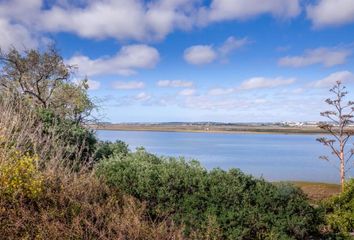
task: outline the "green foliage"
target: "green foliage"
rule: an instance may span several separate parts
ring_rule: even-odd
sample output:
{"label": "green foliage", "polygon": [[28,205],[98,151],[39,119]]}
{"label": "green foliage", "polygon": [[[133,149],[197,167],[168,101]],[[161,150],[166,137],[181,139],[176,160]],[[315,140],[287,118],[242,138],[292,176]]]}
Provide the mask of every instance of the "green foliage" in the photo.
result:
{"label": "green foliage", "polygon": [[38,115],[41,122],[43,123],[44,127],[45,134],[51,134],[60,137],[65,144],[66,151],[65,155],[68,159],[73,160],[80,159],[80,162],[88,162],[92,156],[95,150],[95,146],[97,142],[96,136],[95,136],[93,131],[82,125],[70,119],[66,119],[62,118],[55,114],[52,110],[48,109],[44,109],[40,108],[38,111]]}
{"label": "green foliage", "polygon": [[92,130],[88,129],[85,125],[92,118],[91,113],[95,108],[95,105],[88,95],[87,90],[88,89],[87,80],[79,81],[73,81],[74,67],[66,64],[55,48],[50,47],[42,51],[33,49],[22,52],[12,49],[5,53],[0,50],[0,89],[1,101],[11,103],[11,107],[20,113],[23,108],[35,110],[39,113],[36,117],[37,124],[32,127],[44,125],[44,129],[38,137],[39,138],[46,134],[57,137],[61,141],[59,145],[65,146],[65,158],[72,160],[76,160],[81,163],[90,161],[95,150],[95,145],[97,141]]}
{"label": "green foliage", "polygon": [[186,235],[190,235],[192,231],[204,233],[195,238],[203,238],[207,234],[214,236],[222,235],[222,239],[303,239],[317,233],[317,227],[320,221],[316,210],[309,205],[305,196],[300,190],[289,185],[275,186],[262,180],[258,180],[235,169],[227,171],[216,169],[209,172],[196,161],[187,162],[183,159],[167,158],[160,158],[147,152],[143,149],[138,149],[136,153],[131,153],[126,156],[116,155],[99,163],[97,167],[97,173],[105,178],[109,184],[147,203],[150,217],[157,220],[170,217],[178,223],[186,225]]}
{"label": "green foliage", "polygon": [[121,155],[125,156],[129,153],[129,149],[127,144],[125,142],[118,140],[117,141],[113,143],[109,141],[99,141],[96,145],[96,150],[94,154],[94,158],[95,162],[97,162],[103,159],[108,158],[114,155]]}
{"label": "green foliage", "polygon": [[354,232],[354,179],[350,179],[345,186],[345,191],[338,195],[331,198],[323,203],[323,207],[325,208],[326,214],[326,221],[333,232],[339,232],[344,235],[348,235],[350,232]]}
{"label": "green foliage", "polygon": [[0,94],[11,98],[15,101],[22,101],[28,103],[28,107],[39,107],[52,110],[57,115],[63,118],[81,122],[90,115],[95,106],[87,93],[87,79],[77,83],[73,81],[73,71],[74,67],[66,64],[55,48],[49,46],[45,51],[41,51],[33,49],[22,52],[15,49],[11,49],[7,53],[0,51]]}

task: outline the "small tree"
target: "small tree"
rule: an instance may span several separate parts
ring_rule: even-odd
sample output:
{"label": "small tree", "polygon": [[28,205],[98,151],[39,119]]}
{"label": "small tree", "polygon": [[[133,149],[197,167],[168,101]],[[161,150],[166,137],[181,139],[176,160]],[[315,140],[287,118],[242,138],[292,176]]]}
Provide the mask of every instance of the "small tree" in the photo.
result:
{"label": "small tree", "polygon": [[24,100],[29,103],[29,106],[52,111],[62,118],[69,119],[79,124],[84,123],[88,117],[92,117],[91,113],[95,107],[95,105],[88,96],[86,91],[88,87],[86,80],[76,83],[73,81],[74,67],[66,64],[61,56],[54,47],[50,47],[43,52],[35,49],[20,52],[14,48],[5,53],[0,50],[0,95],[8,95],[15,99],[15,101]]}
{"label": "small tree", "polygon": [[37,113],[36,118],[37,125],[43,125],[41,134],[49,136],[53,135],[61,138],[66,147],[65,151],[66,157],[70,160],[79,160],[82,162],[88,162],[93,155],[95,148],[96,139],[91,129],[85,125],[95,120],[91,114],[95,109],[95,104],[90,98],[87,92],[88,87],[87,80],[79,81],[74,81],[75,77],[74,66],[67,65],[62,57],[55,48],[50,47],[41,51],[36,49],[20,51],[14,48],[6,52],[0,51],[0,101],[8,102],[15,107],[19,101],[23,107],[30,109]]}
{"label": "small tree", "polygon": [[[331,134],[333,138],[329,138],[323,137],[316,139],[320,142],[331,149],[333,154],[335,158],[339,160],[339,168],[335,165],[338,169],[340,173],[340,179],[342,192],[344,189],[345,175],[353,166],[353,164],[350,164],[352,158],[354,154],[354,148],[347,149],[347,144],[350,138],[353,134],[353,130],[349,128],[349,124],[353,123],[354,102],[351,101],[344,103],[344,99],[347,94],[346,87],[342,85],[341,81],[337,81],[335,85],[329,90],[335,95],[333,99],[328,98],[325,102],[334,108],[334,110],[327,111],[321,112],[321,116],[327,117],[330,121],[328,122],[323,122],[319,124],[319,127]],[[332,160],[327,156],[321,156],[320,158],[329,162]]]}

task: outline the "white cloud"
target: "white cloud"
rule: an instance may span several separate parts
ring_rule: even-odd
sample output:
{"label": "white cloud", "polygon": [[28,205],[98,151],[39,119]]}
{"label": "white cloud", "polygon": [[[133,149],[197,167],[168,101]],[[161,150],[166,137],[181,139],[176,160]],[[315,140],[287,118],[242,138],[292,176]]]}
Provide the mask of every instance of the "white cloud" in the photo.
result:
{"label": "white cloud", "polygon": [[239,88],[241,90],[246,90],[264,88],[273,88],[286,85],[289,85],[295,82],[295,79],[293,78],[284,78],[280,77],[274,78],[254,77],[242,82]]}
{"label": "white cloud", "polygon": [[93,39],[104,39],[111,38],[122,40],[150,41],[163,39],[170,33],[177,30],[190,30],[202,23],[207,24],[216,21],[243,19],[264,14],[269,14],[281,17],[294,17],[300,12],[298,0],[269,0],[265,1],[253,0],[212,0],[209,6],[202,6],[206,2],[199,0],[151,0],[147,1],[139,0],[102,0],[98,1],[86,0],[73,1],[65,0],[53,0],[49,1],[39,0],[9,0],[0,2],[0,16],[12,24],[19,24],[23,27],[30,30],[31,34],[60,33],[58,32],[72,33],[81,37]]}
{"label": "white cloud", "polygon": [[145,87],[145,84],[143,82],[139,81],[125,81],[127,82],[121,81],[117,81],[112,84],[113,88],[121,90],[128,90],[141,89]]}
{"label": "white cloud", "polygon": [[228,20],[242,20],[258,16],[264,14],[270,14],[276,17],[285,18],[292,18],[300,14],[301,10],[299,0],[246,0],[213,0],[209,8],[205,8],[200,10],[199,20],[201,24],[206,24],[210,22]]}
{"label": "white cloud", "polygon": [[199,0],[174,0],[170,1],[160,0],[154,1],[128,0],[107,0],[103,1],[84,1],[84,4],[75,4],[75,0],[61,6],[58,2],[46,10],[42,10],[41,17],[42,22],[38,26],[41,30],[53,32],[72,32],[83,37],[100,39],[110,37],[118,39],[132,39],[139,40],[162,39],[168,34],[176,29],[190,29],[193,25],[193,21],[196,9],[195,4]]}
{"label": "white cloud", "polygon": [[331,74],[328,76],[322,79],[315,82],[309,84],[310,87],[321,88],[331,87],[337,82],[335,81],[340,81],[343,83],[349,82],[350,81],[354,81],[354,74],[348,71],[340,71]]}
{"label": "white cloud", "polygon": [[216,96],[223,95],[227,95],[233,93],[235,90],[235,88],[213,88],[208,91],[208,95]]}
{"label": "white cloud", "polygon": [[186,88],[188,89],[181,90],[179,93],[179,95],[184,96],[191,96],[195,94],[196,92],[196,90],[191,88]]}
{"label": "white cloud", "polygon": [[89,57],[81,55],[77,55],[68,60],[67,59],[67,63],[73,65],[78,65],[80,73],[85,74],[89,76],[98,75],[110,74],[129,75],[136,73],[136,69],[147,68],[152,68],[156,65],[159,60],[159,55],[158,51],[154,48],[146,45],[140,44],[142,45],[130,45],[122,47],[120,51],[116,55],[112,57],[103,57],[95,59],[90,59]]}
{"label": "white cloud", "polygon": [[232,37],[228,37],[226,41],[224,42],[222,46],[218,48],[219,55],[226,56],[235,50],[240,48],[244,46],[249,43],[249,40],[246,38],[236,39],[235,37],[231,36]]}
{"label": "white cloud", "polygon": [[195,45],[188,48],[184,51],[184,58],[187,62],[191,64],[198,65],[207,64],[212,62],[219,58],[224,61],[226,61],[229,54],[238,49],[244,46],[249,43],[249,40],[246,38],[237,39],[230,35],[220,47],[215,47],[211,45]]}
{"label": "white cloud", "polygon": [[329,26],[335,26],[349,23],[354,21],[354,2],[351,0],[320,0],[315,4],[307,6],[307,16],[313,23],[314,27],[319,28]]}
{"label": "white cloud", "polygon": [[210,63],[214,61],[217,57],[217,53],[216,52],[211,45],[197,45],[187,48],[184,52],[184,58],[188,63],[196,65],[200,65]]}
{"label": "white cloud", "polygon": [[11,22],[15,22],[22,23],[28,27],[32,27],[33,28],[36,23],[39,19],[40,14],[41,16],[41,9],[43,2],[43,0],[25,0],[27,1],[19,0],[9,0],[5,1],[0,1],[0,16],[1,16],[5,19],[11,20]]}
{"label": "white cloud", "polygon": [[153,97],[152,96],[145,92],[140,92],[142,93],[137,94],[134,99],[138,101],[144,102],[149,100]]}
{"label": "white cloud", "polygon": [[6,51],[7,50],[13,47],[17,49],[32,48],[37,48],[39,43],[39,41],[36,37],[32,35],[28,29],[21,25],[17,24],[12,24],[10,23],[5,19],[0,18],[0,27],[1,31],[0,38],[0,48]]}
{"label": "white cloud", "polygon": [[280,66],[301,67],[310,65],[315,64],[322,64],[327,67],[329,67],[345,63],[347,59],[347,57],[351,55],[351,51],[347,49],[331,48],[327,48],[321,47],[323,48],[318,48],[314,49],[306,50],[303,55],[295,56],[288,56],[281,58],[278,62]]}
{"label": "white cloud", "polygon": [[189,81],[177,80],[161,80],[157,82],[157,86],[162,87],[175,87],[173,88],[182,87],[191,87],[193,86],[193,82]]}

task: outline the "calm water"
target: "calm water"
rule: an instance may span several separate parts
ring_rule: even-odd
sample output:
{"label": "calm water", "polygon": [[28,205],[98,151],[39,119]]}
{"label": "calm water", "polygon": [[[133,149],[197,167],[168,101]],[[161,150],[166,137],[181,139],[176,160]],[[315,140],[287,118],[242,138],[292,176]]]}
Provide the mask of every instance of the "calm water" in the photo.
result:
{"label": "calm water", "polygon": [[[218,166],[223,169],[238,168],[247,173],[273,181],[280,180],[296,180],[330,182],[338,182],[338,173],[336,169],[328,163],[318,159],[317,157],[326,153],[326,148],[316,141],[317,135],[294,135],[272,134],[237,134],[203,133],[165,132],[123,131],[96,131],[101,140],[122,140],[129,144],[130,149],[134,150],[136,147],[143,146],[149,151],[158,155],[171,156],[183,156],[189,159],[198,159],[208,170]],[[354,177],[353,170],[349,175]]]}

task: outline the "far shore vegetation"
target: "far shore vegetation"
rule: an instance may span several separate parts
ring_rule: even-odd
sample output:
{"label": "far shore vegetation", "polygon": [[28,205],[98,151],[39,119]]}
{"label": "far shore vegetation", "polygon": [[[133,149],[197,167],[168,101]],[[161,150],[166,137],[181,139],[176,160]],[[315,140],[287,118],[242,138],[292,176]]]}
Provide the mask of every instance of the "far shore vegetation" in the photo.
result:
{"label": "far shore vegetation", "polygon": [[[122,123],[118,124],[110,123],[97,123],[90,126],[92,128],[98,130],[126,131],[150,131],[173,132],[190,132],[213,133],[233,133],[237,134],[241,133],[280,134],[327,134],[327,132],[316,125],[303,127],[301,126],[282,126],[271,124],[258,125],[236,124],[220,124],[216,125],[205,123],[201,123],[197,124],[193,123],[182,123],[178,124],[174,123],[169,124],[167,123]],[[354,129],[354,125],[352,128]]]}
{"label": "far shore vegetation", "polygon": [[345,179],[345,187],[340,191],[339,185],[299,182],[272,183],[246,174],[235,168],[226,171],[218,168],[207,170],[196,160],[188,161],[183,158],[160,157],[148,152],[142,147],[134,150],[122,141],[111,142],[99,140],[91,127],[98,124],[92,113],[97,109],[95,102],[88,96],[86,79],[79,81],[75,78],[75,68],[66,64],[56,49],[51,47],[45,50],[28,50],[21,52],[15,49],[0,53],[0,238],[5,240],[16,239],[81,239],[162,240],[183,239],[204,240],[267,239],[273,240],[286,239],[352,239],[354,230],[354,179]]}

